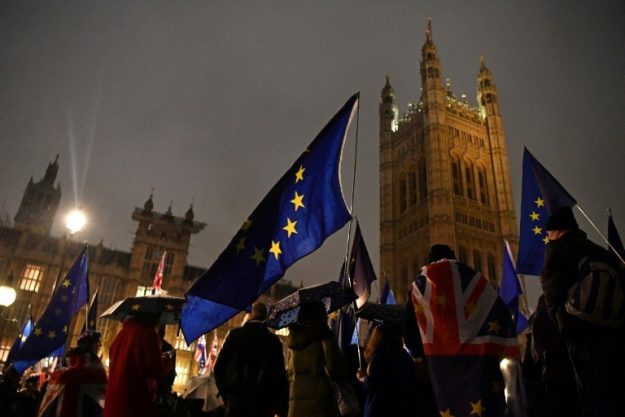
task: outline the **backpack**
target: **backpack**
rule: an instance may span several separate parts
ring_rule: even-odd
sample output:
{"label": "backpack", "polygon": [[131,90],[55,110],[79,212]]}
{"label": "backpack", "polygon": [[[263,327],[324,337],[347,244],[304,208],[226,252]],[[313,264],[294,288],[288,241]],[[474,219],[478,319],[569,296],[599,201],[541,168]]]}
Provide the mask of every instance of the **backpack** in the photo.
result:
{"label": "backpack", "polygon": [[593,324],[615,328],[621,325],[625,317],[625,275],[620,265],[616,265],[608,252],[602,254],[586,256],[578,264],[579,277],[577,281],[569,290],[565,304],[566,312],[582,320]]}

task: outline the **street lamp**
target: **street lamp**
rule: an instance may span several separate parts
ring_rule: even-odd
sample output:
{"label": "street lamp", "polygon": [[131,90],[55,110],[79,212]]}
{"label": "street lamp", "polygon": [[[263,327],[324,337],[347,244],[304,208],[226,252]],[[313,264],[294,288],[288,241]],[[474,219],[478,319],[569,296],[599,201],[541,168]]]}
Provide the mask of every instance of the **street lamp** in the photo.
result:
{"label": "street lamp", "polygon": [[0,311],[12,305],[16,298],[16,291],[12,287],[13,276],[12,272],[9,272],[6,285],[0,283],[0,307],[1,307]]}

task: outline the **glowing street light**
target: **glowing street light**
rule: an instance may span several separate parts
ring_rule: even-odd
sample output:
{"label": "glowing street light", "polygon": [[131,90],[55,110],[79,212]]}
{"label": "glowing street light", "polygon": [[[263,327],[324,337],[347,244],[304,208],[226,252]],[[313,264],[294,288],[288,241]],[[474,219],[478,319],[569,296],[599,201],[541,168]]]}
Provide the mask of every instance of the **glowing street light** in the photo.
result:
{"label": "glowing street light", "polygon": [[87,221],[86,215],[79,209],[74,209],[66,215],[65,220],[65,224],[71,235],[72,235],[82,230],[85,225]]}
{"label": "glowing street light", "polygon": [[16,291],[12,288],[12,284],[13,278],[12,272],[10,272],[7,281],[7,285],[0,285],[0,307],[4,308],[8,307],[13,304],[16,298]]}

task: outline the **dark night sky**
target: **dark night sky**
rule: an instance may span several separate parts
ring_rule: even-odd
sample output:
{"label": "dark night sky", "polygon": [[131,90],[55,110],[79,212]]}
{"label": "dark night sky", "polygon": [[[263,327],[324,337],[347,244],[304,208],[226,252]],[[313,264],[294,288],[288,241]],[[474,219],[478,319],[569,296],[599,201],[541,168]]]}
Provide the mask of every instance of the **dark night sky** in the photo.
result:
{"label": "dark night sky", "polygon": [[[611,207],[620,232],[625,234],[625,194],[622,189],[625,172],[625,4],[621,0],[594,2],[547,1],[310,1],[110,1],[36,2],[15,0],[0,3],[0,214],[14,216],[29,177],[42,178],[47,163],[60,153],[61,214],[78,202],[87,211],[91,221],[79,238],[129,251],[135,226],[130,216],[134,206],[141,206],[154,187],[155,210],[164,211],[172,199],[174,213],[181,216],[193,200],[197,219],[209,225],[192,241],[190,263],[208,267],[263,196],[350,95],[361,90],[358,167],[354,212],[359,218],[376,268],[378,263],[378,101],[388,72],[402,111],[419,97],[418,63],[427,18],[432,16],[434,40],[438,47],[444,77],[450,78],[455,95],[466,94],[474,106],[480,54],[485,56],[499,89],[517,208],[520,204],[522,145],[526,145],[578,201],[601,229],[607,228],[606,208]],[[347,240],[345,228],[330,238],[323,248],[288,270],[286,279],[309,284],[336,278]],[[353,125],[344,156],[343,179],[345,199],[350,200],[355,138]],[[591,228],[577,216],[584,229]]]}

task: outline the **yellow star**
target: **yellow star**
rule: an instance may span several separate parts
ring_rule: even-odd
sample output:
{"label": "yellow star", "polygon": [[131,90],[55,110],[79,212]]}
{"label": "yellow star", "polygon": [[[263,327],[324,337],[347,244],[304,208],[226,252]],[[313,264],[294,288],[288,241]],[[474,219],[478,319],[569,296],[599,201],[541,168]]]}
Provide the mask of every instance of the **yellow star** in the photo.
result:
{"label": "yellow star", "polygon": [[532,211],[532,213],[530,215],[532,221],[538,221],[540,215],[534,211]]}
{"label": "yellow star", "polygon": [[54,311],[55,315],[60,316],[62,312],[61,309],[57,308]]}
{"label": "yellow star", "polygon": [[254,254],[251,258],[254,260],[255,260],[257,266],[258,266],[263,262],[265,262],[265,259],[263,255],[263,251],[258,249],[255,246],[254,250]]}
{"label": "yellow star", "polygon": [[538,199],[534,201],[536,203],[537,207],[544,207],[544,201],[540,196],[536,198]]}
{"label": "yellow star", "polygon": [[303,174],[304,174],[305,169],[301,164],[299,169],[295,174],[295,178],[296,178],[295,182],[297,183],[304,180]]}
{"label": "yellow star", "polygon": [[68,327],[66,324],[63,328],[63,331],[66,335],[68,331]]}
{"label": "yellow star", "polygon": [[35,336],[39,336],[43,333],[42,332],[41,328],[37,327],[36,329],[35,327],[34,334]]}
{"label": "yellow star", "polygon": [[536,226],[531,230],[533,231],[535,235],[540,235],[542,232],[542,228],[541,228],[537,226]]}
{"label": "yellow star", "polygon": [[498,333],[501,329],[502,328],[500,324],[495,320],[492,321],[487,323],[488,325],[488,331],[491,331],[495,333]]}
{"label": "yellow star", "polygon": [[299,207],[300,207],[304,208],[303,199],[304,195],[299,195],[296,190],[294,198],[290,202],[294,204],[294,210],[297,211]]}
{"label": "yellow star", "polygon": [[245,249],[245,242],[247,238],[246,236],[242,236],[236,246],[236,253],[238,254]]}
{"label": "yellow star", "polygon": [[451,412],[449,408],[443,411],[439,411],[441,417],[455,417]]}
{"label": "yellow star", "polygon": [[479,417],[483,416],[482,415],[482,414],[486,409],[483,405],[482,406],[481,399],[474,403],[470,402],[471,410],[470,415],[476,414]]}
{"label": "yellow star", "polygon": [[54,331],[50,331],[49,330],[47,338],[48,337],[50,339],[54,339],[56,337],[56,333]]}
{"label": "yellow star", "polygon": [[542,240],[545,245],[549,243],[550,240],[549,240],[548,236],[545,236]]}
{"label": "yellow star", "polygon": [[66,295],[62,295],[61,297],[61,301],[64,302],[65,302],[69,299],[68,298]]}
{"label": "yellow star", "polygon": [[252,224],[252,220],[248,219],[246,219],[243,223],[240,230],[247,231]]}
{"label": "yellow star", "polygon": [[62,284],[65,288],[69,287],[70,285],[71,284],[69,280],[65,279]]}
{"label": "yellow star", "polygon": [[137,311],[141,309],[141,305],[139,304],[135,304],[131,306],[131,308],[133,311]]}
{"label": "yellow star", "polygon": [[277,260],[282,253],[281,249],[280,248],[280,242],[274,242],[273,239],[271,243],[271,247],[269,250],[270,253],[273,253],[276,259]]}
{"label": "yellow star", "polygon": [[291,221],[288,217],[287,220],[287,225],[283,227],[283,231],[284,229],[287,233],[287,237],[290,238],[292,234],[296,234],[298,233],[296,229],[297,221]]}
{"label": "yellow star", "polygon": [[496,381],[491,381],[491,392],[495,393],[493,394],[498,394],[502,392],[503,391],[503,387],[501,385],[499,381],[495,380]]}
{"label": "yellow star", "polygon": [[437,298],[436,303],[441,306],[445,307],[448,301],[447,300],[444,294],[442,294],[438,297]]}

